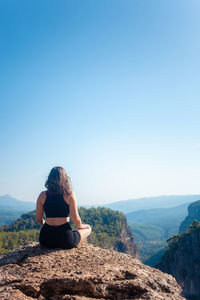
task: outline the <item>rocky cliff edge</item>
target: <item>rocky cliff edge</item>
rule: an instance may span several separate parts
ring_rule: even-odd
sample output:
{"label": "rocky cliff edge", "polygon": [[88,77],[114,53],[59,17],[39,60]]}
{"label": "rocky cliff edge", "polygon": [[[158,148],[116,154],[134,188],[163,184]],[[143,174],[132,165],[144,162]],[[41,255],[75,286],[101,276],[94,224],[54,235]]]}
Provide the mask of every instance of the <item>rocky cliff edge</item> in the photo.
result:
{"label": "rocky cliff edge", "polygon": [[200,221],[200,200],[199,200],[192,203],[188,206],[188,215],[183,221],[180,225],[179,229],[179,233],[185,232],[189,227],[195,219],[199,221]]}
{"label": "rocky cliff edge", "polygon": [[9,254],[0,257],[0,299],[5,299],[14,300],[18,299],[23,300],[33,299],[46,300],[60,300],[113,299],[119,300],[124,299],[148,299],[155,300],[159,299],[178,300],[183,300],[184,298],[180,296],[181,289],[173,277],[158,270],[144,265],[138,260],[130,255],[117,252],[113,250],[107,250],[96,247],[90,244],[80,244],[79,247],[69,250],[49,250],[41,249],[38,243],[31,242]]}

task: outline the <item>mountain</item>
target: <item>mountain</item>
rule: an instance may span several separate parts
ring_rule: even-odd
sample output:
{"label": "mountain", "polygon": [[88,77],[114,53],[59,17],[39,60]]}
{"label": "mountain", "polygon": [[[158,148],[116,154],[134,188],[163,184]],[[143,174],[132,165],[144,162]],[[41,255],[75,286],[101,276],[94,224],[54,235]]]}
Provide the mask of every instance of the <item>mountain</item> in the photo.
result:
{"label": "mountain", "polygon": [[[144,263],[148,265],[153,267],[158,263],[159,263],[161,259],[160,255],[158,255],[158,251],[160,254],[167,245],[166,241],[163,237],[164,235],[164,231],[159,227],[154,225],[146,224],[136,223],[134,224],[129,224],[136,242],[139,252],[139,259]],[[150,259],[153,257],[154,255],[154,259]]]}
{"label": "mountain", "polygon": [[5,225],[0,227],[0,232],[4,231],[5,232],[12,232],[25,231],[34,229],[38,229],[39,230],[41,226],[36,222],[35,217],[35,211],[31,211],[31,212],[26,213],[22,215],[21,216],[21,217],[16,220],[15,220],[9,225]]}
{"label": "mountain", "polygon": [[139,250],[139,256],[143,263],[153,266],[160,261],[161,255],[167,245],[166,239],[175,234],[178,233],[179,226],[187,214],[188,202],[179,206],[170,208],[161,208],[145,210],[136,211],[125,214],[129,225],[135,238],[135,240]]}
{"label": "mountain", "polygon": [[171,195],[167,196],[161,196],[149,197],[133,199],[115,202],[103,205],[105,207],[112,208],[110,209],[121,211],[124,213],[127,213],[135,211],[147,209],[162,208],[166,208],[175,207],[185,203],[190,203],[196,201],[200,199],[200,195]]}
{"label": "mountain", "polygon": [[25,246],[0,258],[0,289],[1,299],[5,299],[14,300],[18,299],[22,300],[49,299],[54,300],[63,299],[86,300],[99,299],[103,300],[110,299],[148,299],[185,300],[181,295],[181,288],[173,277],[160,271],[144,265],[138,260],[129,255],[111,250],[107,250],[85,243],[80,244],[78,247],[70,250],[49,250],[41,249],[38,243],[27,243]]}
{"label": "mountain", "polygon": [[25,211],[17,211],[6,209],[1,209],[0,207],[0,226],[7,224],[7,225],[11,224],[11,222],[15,220],[21,216],[21,214]]}
{"label": "mountain", "polygon": [[7,224],[9,225],[12,221],[20,217],[23,213],[33,210],[35,207],[35,203],[31,202],[27,202],[18,200],[8,195],[3,195],[5,196],[0,196],[0,226]]}
{"label": "mountain", "polygon": [[[81,218],[83,222],[91,225],[92,229],[92,233],[88,239],[88,241],[96,246],[104,248],[118,250],[116,251],[127,253],[133,256],[138,256],[138,250],[133,237],[131,230],[128,225],[126,218],[123,213],[117,212],[107,208],[92,208],[90,209],[80,208],[79,211]],[[38,235],[40,226],[35,220],[35,211],[34,211],[24,214],[17,220],[13,221],[11,225],[5,225],[0,228],[0,253],[7,252],[12,250],[20,245],[22,241],[30,240],[30,236],[34,241],[38,240]]]}
{"label": "mountain", "polygon": [[200,299],[200,259],[199,255],[200,251],[200,223],[195,220],[190,226],[187,231],[180,234],[175,235],[168,239],[168,247],[161,261],[157,266],[161,271],[168,273],[175,277],[177,281],[183,289],[184,296],[190,299]]}
{"label": "mountain", "polygon": [[35,203],[26,201],[21,201],[14,198],[8,195],[2,195],[4,196],[0,196],[0,210],[4,209],[18,211],[29,211],[34,209],[36,205]]}
{"label": "mountain", "polygon": [[171,235],[178,233],[179,226],[182,221],[183,221],[187,214],[187,208],[189,204],[190,203],[185,203],[177,207],[164,208],[148,209],[131,212],[126,214],[126,218],[127,218],[129,224],[136,223],[149,224],[161,227],[164,231],[164,235],[163,238],[167,238]]}
{"label": "mountain", "polygon": [[194,220],[196,220],[200,221],[200,200],[193,203],[188,206],[188,215],[183,221],[180,226],[179,231],[179,233],[186,231],[190,225],[191,225]]}

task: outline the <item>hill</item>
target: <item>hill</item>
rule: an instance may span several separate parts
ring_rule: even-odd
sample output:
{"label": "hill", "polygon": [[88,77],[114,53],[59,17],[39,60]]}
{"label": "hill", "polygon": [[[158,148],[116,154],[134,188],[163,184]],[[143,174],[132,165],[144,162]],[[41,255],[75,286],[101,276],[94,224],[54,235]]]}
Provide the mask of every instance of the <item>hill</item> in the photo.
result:
{"label": "hill", "polygon": [[35,207],[35,203],[31,202],[27,202],[18,200],[8,195],[3,195],[5,196],[0,196],[0,226],[7,224],[9,225],[13,220],[15,220],[20,217],[23,213],[33,210]]}
{"label": "hill", "polygon": [[191,225],[194,220],[196,220],[200,221],[200,200],[193,203],[188,206],[188,216],[184,219],[180,225],[179,232],[180,233],[186,231],[190,225]]}
{"label": "hill", "polygon": [[4,231],[5,232],[13,232],[24,231],[34,229],[40,229],[41,226],[36,222],[35,217],[35,211],[32,211],[21,215],[21,217],[16,220],[15,220],[9,225],[5,225],[0,227],[0,232]]}
{"label": "hill", "polygon": [[149,265],[154,266],[159,262],[164,248],[167,246],[166,239],[175,234],[178,233],[179,226],[187,214],[187,208],[188,204],[186,203],[179,206],[170,208],[166,208],[135,211],[136,212],[127,213],[126,215],[128,222],[136,241],[139,251],[140,259],[145,263]]}
{"label": "hill", "polygon": [[185,300],[181,295],[181,289],[173,277],[160,271],[144,265],[138,260],[129,255],[111,250],[107,250],[96,247],[90,244],[81,244],[76,248],[69,250],[50,250],[40,249],[38,243],[29,243],[23,247],[3,257],[0,257],[0,289],[1,299],[5,299],[14,300],[19,299],[23,300],[34,299],[50,299],[54,300],[63,299],[85,300],[100,299],[152,299]]}
{"label": "hill", "polygon": [[182,288],[185,296],[189,299],[200,299],[200,260],[199,256],[200,250],[200,223],[197,221],[193,221],[187,231],[180,234],[175,235],[168,239],[168,247],[162,259],[161,263],[159,263],[157,267],[164,272],[168,273],[173,275]]}
{"label": "hill", "polygon": [[15,220],[21,216],[24,212],[23,210],[21,211],[17,211],[9,209],[1,208],[0,209],[0,226],[7,224],[7,225],[11,224],[11,222]]}
{"label": "hill", "polygon": [[6,209],[18,211],[30,211],[34,209],[36,204],[32,202],[24,201],[17,200],[17,199],[12,197],[8,195],[2,195],[4,196],[0,196],[0,210],[2,209]]}
{"label": "hill", "polygon": [[161,258],[159,254],[167,245],[166,241],[163,237],[164,235],[164,231],[160,227],[148,224],[134,223],[136,224],[131,224],[129,225],[131,229],[135,239],[135,241],[137,245],[139,253],[139,259],[144,263],[148,265],[153,267],[158,263],[160,262]]}
{"label": "hill", "polygon": [[133,199],[115,202],[103,205],[106,207],[111,208],[111,209],[120,211],[127,214],[127,213],[135,211],[147,209],[162,208],[166,208],[175,207],[181,205],[185,203],[190,203],[196,201],[200,199],[200,195],[171,195],[167,196],[164,196],[148,197]]}
{"label": "hill", "polygon": [[158,226],[162,228],[164,232],[163,237],[164,239],[170,237],[168,236],[173,235],[177,233],[179,228],[180,223],[183,221],[187,214],[187,208],[189,204],[190,203],[185,203],[181,205],[176,207],[164,208],[149,209],[131,212],[126,214],[126,218],[127,218],[129,224],[136,223],[150,224],[153,225]]}
{"label": "hill", "polygon": [[[126,218],[123,213],[117,212],[110,209],[102,208],[92,208],[90,209],[80,208],[79,211],[82,221],[91,225],[93,231],[91,235],[88,239],[89,242],[95,245],[103,248],[114,249],[123,252],[128,253],[136,257],[138,252],[131,230],[128,225]],[[37,241],[40,226],[35,220],[35,211],[24,214],[10,225],[5,225],[0,228],[0,247],[1,253],[10,251],[20,245],[23,236],[24,241],[26,240],[30,240],[30,235],[32,236],[32,240]]]}

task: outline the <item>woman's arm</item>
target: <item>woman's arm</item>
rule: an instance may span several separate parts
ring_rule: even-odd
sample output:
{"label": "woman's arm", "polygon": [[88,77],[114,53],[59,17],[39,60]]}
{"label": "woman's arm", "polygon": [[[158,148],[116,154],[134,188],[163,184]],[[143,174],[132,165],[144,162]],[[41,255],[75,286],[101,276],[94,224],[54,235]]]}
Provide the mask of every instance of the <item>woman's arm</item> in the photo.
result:
{"label": "woman's arm", "polygon": [[46,222],[45,221],[43,218],[44,212],[43,204],[44,205],[46,194],[45,192],[41,192],[39,196],[38,197],[36,207],[36,213],[35,217],[37,222],[42,225]]}
{"label": "woman's arm", "polygon": [[72,191],[68,197],[68,202],[70,211],[70,215],[74,224],[80,229],[81,229],[83,224],[82,223],[81,219],[78,212],[76,197],[73,191]]}
{"label": "woman's arm", "polygon": [[68,201],[67,201],[69,205],[70,213],[73,223],[80,229],[87,229],[91,227],[87,224],[82,224],[82,222],[78,212],[77,203],[75,195],[73,191],[72,191],[70,195],[68,197]]}

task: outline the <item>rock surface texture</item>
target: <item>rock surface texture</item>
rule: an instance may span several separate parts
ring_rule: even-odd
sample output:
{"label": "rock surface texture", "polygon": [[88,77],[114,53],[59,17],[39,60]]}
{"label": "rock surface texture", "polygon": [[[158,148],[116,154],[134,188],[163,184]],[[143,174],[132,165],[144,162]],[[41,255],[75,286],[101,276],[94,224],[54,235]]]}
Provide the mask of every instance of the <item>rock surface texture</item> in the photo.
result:
{"label": "rock surface texture", "polygon": [[100,299],[114,299],[118,300],[125,299],[148,299],[155,300],[159,299],[180,300],[185,298],[180,296],[181,289],[173,277],[158,270],[144,265],[137,259],[129,255],[117,252],[113,250],[105,250],[94,246],[90,244],[82,244],[77,248],[69,250],[50,250],[40,249],[39,243],[30,243],[7,255],[0,257],[0,299],[21,300],[29,299],[50,300],[56,300],[60,299],[65,300],[69,299],[73,300]]}

